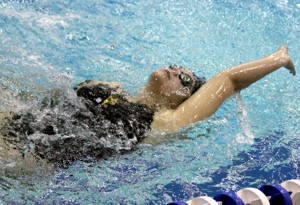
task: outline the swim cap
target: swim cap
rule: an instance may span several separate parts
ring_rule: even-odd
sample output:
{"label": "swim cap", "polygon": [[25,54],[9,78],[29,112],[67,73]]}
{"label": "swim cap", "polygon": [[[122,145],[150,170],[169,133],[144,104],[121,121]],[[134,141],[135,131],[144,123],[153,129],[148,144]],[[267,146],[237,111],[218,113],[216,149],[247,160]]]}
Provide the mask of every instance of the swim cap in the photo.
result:
{"label": "swim cap", "polygon": [[207,82],[205,77],[199,77],[193,73],[194,77],[194,80],[195,84],[192,88],[191,90],[192,94],[193,94],[203,85]]}

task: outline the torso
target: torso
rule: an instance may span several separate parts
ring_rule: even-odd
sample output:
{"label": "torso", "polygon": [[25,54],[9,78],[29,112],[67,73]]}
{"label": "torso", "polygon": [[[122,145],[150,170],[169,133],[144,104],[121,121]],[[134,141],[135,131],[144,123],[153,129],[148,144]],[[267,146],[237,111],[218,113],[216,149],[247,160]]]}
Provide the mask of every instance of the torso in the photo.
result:
{"label": "torso", "polygon": [[[6,136],[0,140],[0,146],[6,143],[14,143],[16,140],[20,146],[12,154],[18,156],[23,156],[19,153],[28,154],[35,153],[37,157],[59,166],[66,166],[76,160],[95,160],[115,154],[127,152],[135,148],[137,143],[141,141],[145,138],[145,132],[151,129],[150,127],[153,120],[153,112],[145,106],[126,100],[126,96],[120,94],[118,89],[112,89],[94,82],[79,85],[76,90],[80,102],[79,105],[64,100],[64,96],[61,96],[59,107],[54,106],[52,100],[44,102],[39,116],[37,113],[24,113],[14,114],[13,119],[8,118],[6,123],[2,128],[2,133]],[[112,95],[118,98],[115,104],[106,100]],[[9,155],[2,150],[2,155]]]}

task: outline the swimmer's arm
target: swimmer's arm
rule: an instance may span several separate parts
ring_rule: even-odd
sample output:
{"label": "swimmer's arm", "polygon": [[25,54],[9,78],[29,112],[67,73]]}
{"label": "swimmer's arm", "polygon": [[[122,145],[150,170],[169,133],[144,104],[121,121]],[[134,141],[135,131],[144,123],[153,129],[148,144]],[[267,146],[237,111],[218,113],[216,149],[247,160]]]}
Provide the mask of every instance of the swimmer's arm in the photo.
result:
{"label": "swimmer's arm", "polygon": [[151,127],[155,129],[160,129],[171,132],[175,131],[189,124],[197,122],[206,118],[214,114],[224,101],[236,92],[241,90],[281,67],[286,67],[294,76],[296,72],[293,64],[287,53],[287,47],[281,47],[278,51],[264,58],[227,69],[219,73],[205,84],[192,96],[175,109],[156,113]]}
{"label": "swimmer's arm", "polygon": [[154,120],[151,125],[152,129],[157,129],[169,132],[173,132],[189,124],[197,122],[210,116],[216,111],[223,102],[226,99],[233,94],[234,94],[235,90],[233,84],[230,79],[226,77],[225,73],[221,73],[213,78],[207,82],[193,95],[187,100],[174,110],[169,110],[157,112],[154,116]]}

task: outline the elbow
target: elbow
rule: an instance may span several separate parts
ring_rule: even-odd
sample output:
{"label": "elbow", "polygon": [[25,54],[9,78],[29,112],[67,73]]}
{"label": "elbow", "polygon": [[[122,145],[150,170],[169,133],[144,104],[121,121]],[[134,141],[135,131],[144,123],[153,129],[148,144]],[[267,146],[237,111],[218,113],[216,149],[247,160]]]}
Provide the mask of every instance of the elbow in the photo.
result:
{"label": "elbow", "polygon": [[243,81],[236,80],[232,80],[232,82],[233,88],[235,92],[238,92],[248,87],[249,85],[249,84],[241,82]]}
{"label": "elbow", "polygon": [[225,72],[223,74],[223,82],[225,83],[226,87],[227,87],[234,92],[238,92],[243,89],[247,87],[247,85],[241,81],[241,79],[234,77],[236,76],[231,73]]}

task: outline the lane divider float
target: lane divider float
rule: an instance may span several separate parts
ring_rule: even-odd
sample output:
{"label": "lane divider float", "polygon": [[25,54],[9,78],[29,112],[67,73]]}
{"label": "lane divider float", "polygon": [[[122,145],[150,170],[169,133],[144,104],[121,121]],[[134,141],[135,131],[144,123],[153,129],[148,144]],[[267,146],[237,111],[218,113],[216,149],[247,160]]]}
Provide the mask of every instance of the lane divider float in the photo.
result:
{"label": "lane divider float", "polygon": [[232,191],[228,192],[224,192],[213,197],[213,198],[206,196],[202,196],[194,198],[186,202],[172,202],[167,205],[300,205],[300,180],[292,179],[294,180],[289,180],[285,181],[280,184],[269,184],[261,186],[259,189],[253,188],[245,188],[240,190],[236,193]]}

